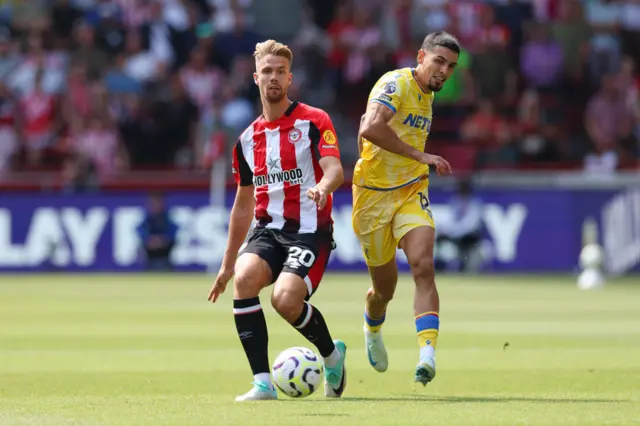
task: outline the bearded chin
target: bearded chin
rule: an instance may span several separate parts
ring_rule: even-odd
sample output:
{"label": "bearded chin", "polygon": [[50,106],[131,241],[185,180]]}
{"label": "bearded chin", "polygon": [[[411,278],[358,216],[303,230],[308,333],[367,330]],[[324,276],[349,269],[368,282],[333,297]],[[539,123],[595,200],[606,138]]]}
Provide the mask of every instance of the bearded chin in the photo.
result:
{"label": "bearded chin", "polygon": [[280,91],[277,95],[271,95],[267,94],[266,93],[265,98],[267,102],[272,104],[276,104],[280,102],[285,98],[286,94],[284,91]]}
{"label": "bearded chin", "polygon": [[426,86],[430,91],[434,92],[438,92],[442,89],[444,84],[439,85],[441,86],[435,86],[430,84]]}

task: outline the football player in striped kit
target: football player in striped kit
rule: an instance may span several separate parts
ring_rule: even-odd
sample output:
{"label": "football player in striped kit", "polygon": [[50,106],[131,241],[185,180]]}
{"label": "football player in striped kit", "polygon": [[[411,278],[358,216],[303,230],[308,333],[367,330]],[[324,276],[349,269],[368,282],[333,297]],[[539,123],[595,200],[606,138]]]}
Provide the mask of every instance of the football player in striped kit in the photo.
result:
{"label": "football player in striped kit", "polygon": [[[276,311],[315,346],[324,360],[325,380],[325,397],[341,397],[346,385],[345,355],[347,346],[341,340],[333,340],[321,312],[308,301],[318,287],[327,265],[330,253],[333,248],[332,193],[344,182],[337,137],[330,117],[322,110],[287,98],[287,89],[291,83],[292,52],[288,47],[271,39],[256,45],[254,79],[261,92],[263,112],[241,135],[233,150],[233,173],[238,185],[237,194],[231,213],[227,246],[221,268],[208,298],[214,303],[234,274],[234,316],[237,330],[254,376],[253,387],[245,394],[237,397],[236,401],[264,400],[277,399],[277,394],[271,380],[268,353],[268,331],[258,293],[265,287],[274,284],[271,302]],[[243,245],[254,216],[257,224]]]}

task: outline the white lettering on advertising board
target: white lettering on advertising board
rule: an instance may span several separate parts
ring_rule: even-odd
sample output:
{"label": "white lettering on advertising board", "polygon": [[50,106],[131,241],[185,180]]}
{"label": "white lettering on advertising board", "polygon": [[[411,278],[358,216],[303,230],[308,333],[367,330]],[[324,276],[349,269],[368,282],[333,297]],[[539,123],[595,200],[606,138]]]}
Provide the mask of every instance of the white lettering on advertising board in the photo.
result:
{"label": "white lettering on advertising board", "polygon": [[[0,208],[0,267],[33,267],[49,262],[59,267],[67,266],[90,267],[96,263],[101,247],[110,247],[112,252],[107,254],[115,265],[122,267],[132,266],[141,260],[139,240],[135,230],[144,217],[143,207],[125,206],[110,211],[103,207],[93,207],[84,212],[76,208],[68,207],[58,209],[46,207],[38,208],[33,214],[23,243],[13,243],[11,210]],[[170,211],[179,228],[176,246],[172,254],[173,260],[177,266],[190,265],[207,265],[219,263],[223,255],[226,241],[229,210],[212,207],[195,208],[180,205]],[[514,204],[504,207],[494,204],[489,204],[484,207],[483,220],[493,246],[496,259],[500,262],[511,262],[517,257],[517,243],[527,217],[527,210],[524,205]],[[332,262],[337,260],[345,264],[362,263],[362,254],[351,224],[351,206],[345,205],[334,208],[336,250],[332,255]],[[451,214],[446,205],[433,205],[433,212],[436,219]],[[399,250],[399,261],[406,263],[406,259]],[[104,243],[106,238],[111,238],[111,244]]]}

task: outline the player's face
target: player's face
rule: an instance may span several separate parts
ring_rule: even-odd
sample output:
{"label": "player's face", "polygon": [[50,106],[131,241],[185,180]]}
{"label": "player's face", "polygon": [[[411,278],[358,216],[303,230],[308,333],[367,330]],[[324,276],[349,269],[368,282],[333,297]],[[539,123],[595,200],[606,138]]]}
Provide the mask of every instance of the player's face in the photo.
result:
{"label": "player's face", "polygon": [[262,98],[270,103],[277,103],[286,97],[288,88],[291,83],[292,75],[290,71],[290,64],[287,58],[269,54],[256,61],[256,73],[254,73],[254,81],[259,87]]}
{"label": "player's face", "polygon": [[453,74],[458,58],[458,53],[441,46],[438,46],[430,51],[420,50],[418,54],[418,63],[420,64],[422,81],[428,89],[434,92],[440,91],[449,77]]}

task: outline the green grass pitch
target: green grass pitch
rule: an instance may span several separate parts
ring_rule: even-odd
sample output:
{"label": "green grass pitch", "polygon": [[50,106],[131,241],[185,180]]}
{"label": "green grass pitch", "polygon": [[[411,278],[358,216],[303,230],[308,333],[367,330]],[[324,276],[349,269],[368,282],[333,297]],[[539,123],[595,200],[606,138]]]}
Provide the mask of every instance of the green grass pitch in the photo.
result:
{"label": "green grass pitch", "polygon": [[[412,282],[404,275],[388,313],[384,331],[390,357],[390,369],[384,374],[375,373],[367,363],[362,336],[363,297],[369,285],[366,275],[329,275],[312,301],[323,311],[334,336],[344,339],[348,346],[349,382],[343,400],[329,401],[318,393],[305,400],[294,400],[281,395],[280,401],[240,404],[233,402],[235,396],[248,390],[252,378],[233,325],[230,288],[216,305],[207,304],[206,298],[212,278],[201,275],[139,276],[114,275],[106,276],[0,276],[0,426],[53,425],[238,425],[426,425],[640,425],[640,277],[621,279],[598,291],[579,291],[573,278],[541,276],[440,276],[438,281],[441,297],[441,333],[438,345],[438,376],[425,388],[411,383],[418,352],[412,313]],[[309,344],[275,314],[269,303],[270,289],[261,296],[270,329],[271,361],[285,347]]]}

